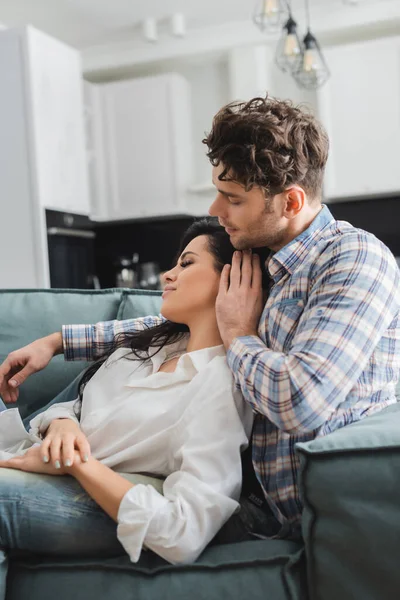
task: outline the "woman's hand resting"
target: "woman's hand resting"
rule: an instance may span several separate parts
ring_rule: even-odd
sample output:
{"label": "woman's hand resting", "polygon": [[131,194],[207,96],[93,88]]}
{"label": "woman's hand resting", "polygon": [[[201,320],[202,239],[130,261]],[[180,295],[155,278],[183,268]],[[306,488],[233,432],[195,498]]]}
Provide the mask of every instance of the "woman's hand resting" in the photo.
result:
{"label": "woman's hand resting", "polygon": [[57,469],[71,467],[77,459],[78,454],[82,462],[88,462],[90,455],[90,446],[85,436],[77,424],[69,418],[63,419],[57,419],[52,422],[47,430],[45,438],[40,447],[40,451],[43,463],[51,463]]}
{"label": "woman's hand resting", "polygon": [[[74,468],[67,468],[61,465],[60,468],[55,468],[54,464],[43,462],[40,445],[34,445],[22,455],[14,457],[10,459],[0,461],[0,468],[5,468],[40,474],[51,475],[64,475],[69,474],[74,476]],[[76,451],[74,461],[74,467],[77,468],[81,462],[80,454]]]}

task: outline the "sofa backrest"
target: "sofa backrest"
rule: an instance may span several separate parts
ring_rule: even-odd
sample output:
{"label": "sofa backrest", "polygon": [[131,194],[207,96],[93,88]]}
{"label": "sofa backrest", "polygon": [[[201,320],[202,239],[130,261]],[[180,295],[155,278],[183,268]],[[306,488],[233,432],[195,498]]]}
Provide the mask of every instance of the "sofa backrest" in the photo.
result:
{"label": "sofa backrest", "polygon": [[[151,291],[116,289],[94,290],[33,290],[0,290],[0,365],[11,351],[18,349],[41,337],[60,330],[63,324],[82,323],[94,323],[107,320],[133,318],[150,314],[158,314],[161,303],[160,293]],[[56,356],[45,370],[32,376],[21,386],[18,405],[23,418],[45,405],[65,387],[88,365],[84,362],[65,362],[62,356]]]}

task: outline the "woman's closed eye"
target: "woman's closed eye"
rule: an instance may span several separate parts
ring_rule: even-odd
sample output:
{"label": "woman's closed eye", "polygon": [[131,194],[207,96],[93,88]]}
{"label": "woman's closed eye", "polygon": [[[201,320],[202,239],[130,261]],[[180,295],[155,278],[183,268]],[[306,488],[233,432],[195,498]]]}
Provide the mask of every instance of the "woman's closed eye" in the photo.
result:
{"label": "woman's closed eye", "polygon": [[193,261],[189,260],[185,260],[181,262],[180,265],[181,268],[184,268],[193,263]]}

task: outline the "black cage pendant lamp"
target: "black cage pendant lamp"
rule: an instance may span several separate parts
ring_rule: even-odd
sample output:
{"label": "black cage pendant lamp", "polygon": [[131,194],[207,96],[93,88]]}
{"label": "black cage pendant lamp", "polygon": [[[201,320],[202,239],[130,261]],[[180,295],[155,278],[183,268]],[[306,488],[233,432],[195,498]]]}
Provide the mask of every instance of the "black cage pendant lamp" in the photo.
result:
{"label": "black cage pendant lamp", "polygon": [[285,24],[284,24],[281,36],[277,46],[275,57],[276,63],[282,71],[291,73],[295,72],[299,69],[302,57],[302,51],[301,42],[297,32],[297,24],[292,15],[289,1],[287,4],[288,18]]}
{"label": "black cage pendant lamp", "polygon": [[298,67],[293,73],[295,80],[301,88],[312,90],[318,89],[330,78],[330,72],[316,37],[312,33],[310,27],[310,21],[309,0],[305,0],[307,19],[307,32],[303,40],[303,45],[300,63]]}
{"label": "black cage pendant lamp", "polygon": [[272,32],[278,31],[286,14],[286,8],[284,0],[257,0],[253,17],[254,23],[258,26],[261,31]]}

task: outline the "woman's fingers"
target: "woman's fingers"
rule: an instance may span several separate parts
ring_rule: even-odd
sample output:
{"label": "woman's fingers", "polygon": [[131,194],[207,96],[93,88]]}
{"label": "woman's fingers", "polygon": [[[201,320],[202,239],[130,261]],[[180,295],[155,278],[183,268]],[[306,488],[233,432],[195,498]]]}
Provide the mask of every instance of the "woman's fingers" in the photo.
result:
{"label": "woman's fingers", "polygon": [[52,439],[50,436],[46,436],[40,447],[40,451],[42,459],[42,460],[46,465],[49,461],[50,463],[49,449]]}
{"label": "woman's fingers", "polygon": [[89,460],[90,454],[90,447],[89,443],[84,435],[76,437],[76,441],[75,446],[79,453],[83,462],[87,462]]}
{"label": "woman's fingers", "polygon": [[56,469],[61,469],[61,452],[62,440],[60,436],[55,436],[51,438],[49,449],[50,459],[52,463]]}
{"label": "woman's fingers", "polygon": [[71,467],[74,461],[76,441],[76,434],[68,433],[63,436],[62,441],[60,452],[61,458],[62,463],[64,467]]}

